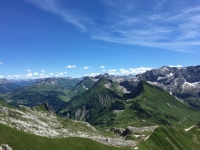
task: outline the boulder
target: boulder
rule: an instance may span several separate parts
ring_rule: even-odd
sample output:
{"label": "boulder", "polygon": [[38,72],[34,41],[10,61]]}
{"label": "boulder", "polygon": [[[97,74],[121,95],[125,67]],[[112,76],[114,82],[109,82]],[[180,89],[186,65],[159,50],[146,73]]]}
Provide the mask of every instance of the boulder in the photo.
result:
{"label": "boulder", "polygon": [[9,146],[7,145],[9,144],[4,144],[0,146],[0,150],[11,150],[13,149]]}

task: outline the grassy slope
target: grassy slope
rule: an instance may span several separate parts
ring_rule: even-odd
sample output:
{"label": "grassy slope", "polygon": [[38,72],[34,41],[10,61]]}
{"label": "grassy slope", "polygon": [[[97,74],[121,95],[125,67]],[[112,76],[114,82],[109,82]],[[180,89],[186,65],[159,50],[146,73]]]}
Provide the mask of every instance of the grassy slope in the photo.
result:
{"label": "grassy slope", "polygon": [[[199,117],[200,111],[194,109],[182,103],[168,93],[166,92],[162,89],[158,87],[146,83],[145,82],[144,87],[145,92],[137,97],[134,104],[133,105],[132,104],[133,108],[138,106],[136,106],[138,103],[140,108],[146,110],[144,116],[155,118],[155,119],[160,118],[160,120],[158,120],[158,123],[164,123],[164,125],[166,120],[168,125],[169,121],[172,125],[183,124],[183,123],[187,124],[188,122],[199,121]],[[141,112],[139,112],[141,116],[142,116]]]}
{"label": "grassy slope", "polygon": [[[182,126],[186,126],[197,123],[199,120],[200,111],[194,109],[180,102],[174,97],[169,94],[162,89],[156,86],[151,85],[144,82],[140,85],[143,87],[138,88],[135,93],[131,93],[131,96],[136,96],[136,97],[127,101],[121,101],[126,103],[125,108],[123,111],[114,114],[112,110],[105,110],[100,113],[93,118],[92,124],[101,127],[106,128],[106,127],[110,128],[112,126],[125,128],[129,125],[130,126],[138,126],[161,125],[167,125]],[[141,122],[141,120],[146,120],[146,122]],[[129,97],[130,99],[130,94]]]}
{"label": "grassy slope", "polygon": [[[70,112],[77,109],[83,107],[81,106],[86,106],[89,110],[90,108],[90,115],[92,116],[97,114],[103,108],[109,107],[110,106],[112,101],[120,99],[121,97],[111,90],[106,88],[105,89],[104,83],[106,82],[105,79],[102,78],[99,82],[95,83],[95,84],[92,88],[85,92],[81,94],[76,96],[67,104],[67,109],[65,105],[60,112],[61,115],[65,114],[66,112]],[[101,101],[100,99],[101,97]]]}
{"label": "grassy slope", "polygon": [[143,142],[139,145],[139,150],[199,150],[200,148],[200,131],[196,128],[194,128],[187,132],[181,129],[170,128],[166,128],[160,127],[161,128],[157,128],[147,140]]}
{"label": "grassy slope", "polygon": [[97,150],[95,149],[102,150],[106,150],[129,149],[127,148],[120,148],[112,147],[104,145],[92,140],[84,138],[74,138],[76,137],[70,138],[56,139],[41,137],[23,132],[12,128],[2,124],[0,124],[0,144],[7,144],[13,148],[15,150],[22,150],[26,149],[31,150],[56,150],[54,149],[63,150]]}

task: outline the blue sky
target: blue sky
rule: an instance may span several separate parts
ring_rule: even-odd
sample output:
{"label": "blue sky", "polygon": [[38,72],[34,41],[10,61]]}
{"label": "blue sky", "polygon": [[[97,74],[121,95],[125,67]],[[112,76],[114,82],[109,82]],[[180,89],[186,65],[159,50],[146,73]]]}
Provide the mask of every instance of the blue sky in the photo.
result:
{"label": "blue sky", "polygon": [[85,0],[87,1],[76,0],[0,0],[0,78],[35,78],[56,76],[65,77],[65,76],[78,77],[86,75],[95,75],[101,73],[106,73],[123,75],[140,73],[153,68],[158,68],[167,65],[178,66],[176,65],[187,66],[200,65],[200,1],[178,0],[153,0],[149,1],[145,0]]}

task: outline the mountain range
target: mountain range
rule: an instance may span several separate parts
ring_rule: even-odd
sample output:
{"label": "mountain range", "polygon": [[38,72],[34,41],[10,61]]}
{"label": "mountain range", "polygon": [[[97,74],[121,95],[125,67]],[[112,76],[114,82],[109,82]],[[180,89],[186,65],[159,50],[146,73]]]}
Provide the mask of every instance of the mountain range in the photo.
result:
{"label": "mountain range", "polygon": [[[20,130],[33,134],[41,132],[45,134],[36,134],[42,136],[49,134],[53,136],[55,132],[59,134],[65,128],[75,131],[82,137],[86,137],[95,140],[104,144],[111,141],[110,136],[116,137],[116,142],[110,142],[117,147],[117,143],[128,143],[122,146],[129,146],[136,149],[162,149],[167,144],[171,145],[164,149],[182,149],[184,144],[181,145],[178,139],[173,134],[179,135],[184,140],[188,140],[186,136],[190,136],[194,140],[187,142],[192,149],[198,149],[200,138],[197,134],[199,129],[200,101],[200,66],[180,67],[172,67],[164,66],[157,69],[153,69],[137,75],[119,76],[104,74],[93,77],[75,78],[47,78],[41,79],[19,80],[0,79],[0,94],[2,118],[0,122]],[[80,132],[81,129],[79,121],[84,121],[96,128],[95,134],[91,135],[90,129],[84,131],[85,133]],[[102,138],[97,137],[108,135],[110,140],[102,142]],[[71,134],[74,136],[73,132],[68,132],[58,138],[63,138]],[[163,138],[161,144],[157,144],[159,135]],[[37,130],[32,121],[34,117],[37,121]],[[64,122],[66,118],[68,123],[72,121],[73,126]],[[47,129],[42,131],[45,123]],[[0,125],[1,133],[1,128],[11,129]],[[120,139],[128,142],[117,142]],[[50,119],[57,120],[57,123],[51,121]],[[56,127],[51,126],[52,122]],[[188,133],[183,129],[188,129]]]}

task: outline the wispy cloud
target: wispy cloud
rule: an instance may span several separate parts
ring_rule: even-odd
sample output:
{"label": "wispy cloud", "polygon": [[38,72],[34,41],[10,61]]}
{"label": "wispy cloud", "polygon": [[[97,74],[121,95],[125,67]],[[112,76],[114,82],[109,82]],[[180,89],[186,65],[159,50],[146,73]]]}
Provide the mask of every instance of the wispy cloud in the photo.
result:
{"label": "wispy cloud", "polygon": [[[200,45],[200,20],[200,7],[193,8],[189,7],[179,7],[179,9],[176,7],[172,7],[167,11],[162,11],[155,7],[149,6],[144,7],[140,2],[134,3],[137,1],[131,1],[134,6],[128,6],[128,3],[121,4],[121,2],[110,0],[109,1],[105,0],[104,3],[110,6],[108,11],[109,13],[109,20],[107,26],[92,34],[92,39],[98,39],[110,42],[131,45],[136,45],[148,47],[152,47],[173,50],[181,52],[195,52],[195,47]],[[155,0],[151,3],[157,4],[159,2]],[[164,1],[159,4],[161,8],[161,4],[166,2]],[[126,6],[130,8],[126,10]]]}
{"label": "wispy cloud", "polygon": [[2,63],[4,62],[0,62],[0,65],[4,64]]}
{"label": "wispy cloud", "polygon": [[31,72],[31,70],[29,69],[25,70],[28,72]]}
{"label": "wispy cloud", "polygon": [[85,24],[90,23],[91,23],[91,21],[85,14],[84,16],[84,12],[82,12],[74,10],[67,9],[62,7],[59,0],[27,0],[23,0],[26,2],[34,4],[36,6],[41,9],[58,15],[62,17],[64,20],[73,24],[79,28],[83,31],[86,31],[87,29]]}
{"label": "wispy cloud", "polygon": [[76,65],[69,65],[65,67],[71,69],[73,68],[76,68]]}
{"label": "wispy cloud", "polygon": [[[60,0],[23,0],[32,4],[45,11],[56,14],[61,17],[66,21],[73,24],[79,28],[83,31],[87,32],[89,36],[93,39],[103,40],[103,41],[123,44],[130,45],[135,45],[147,47],[151,47],[171,50],[181,52],[198,52],[200,44],[200,3],[196,1],[196,6],[192,5],[187,1],[178,2],[170,0],[153,0],[150,2],[145,1],[129,0],[125,1],[107,0],[100,0],[104,5],[104,15],[103,22],[99,22],[90,16],[86,15],[84,10],[77,10],[61,5]],[[82,46],[111,49],[110,48],[101,46],[85,45],[78,44],[72,43],[73,44]]]}

